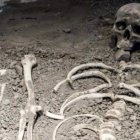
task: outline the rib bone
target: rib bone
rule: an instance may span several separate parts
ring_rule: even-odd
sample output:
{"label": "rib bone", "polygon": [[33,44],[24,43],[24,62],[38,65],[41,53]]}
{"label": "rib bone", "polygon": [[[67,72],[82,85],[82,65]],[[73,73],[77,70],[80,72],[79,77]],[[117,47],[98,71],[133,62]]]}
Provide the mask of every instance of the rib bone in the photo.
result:
{"label": "rib bone", "polygon": [[120,88],[124,88],[129,90],[133,92],[138,96],[140,96],[140,90],[133,86],[125,83],[120,83],[119,86]]}
{"label": "rib bone", "polygon": [[90,94],[82,95],[72,100],[63,106],[62,107],[60,110],[60,113],[62,116],[64,112],[67,107],[72,104],[79,101],[79,100],[88,99],[94,99],[108,97],[112,99],[113,97],[114,99],[114,95],[111,93],[94,93]]}
{"label": "rib bone", "polygon": [[114,68],[110,66],[108,66],[102,63],[86,63],[88,64],[83,64],[79,66],[77,66],[70,71],[67,76],[67,78],[70,84],[71,82],[72,84],[72,80],[71,77],[80,70],[83,70],[89,68],[101,68],[109,70],[114,71],[118,73],[118,72],[119,71]]}
{"label": "rib bone", "polygon": [[[94,76],[98,77],[104,80],[108,83],[111,88],[112,84],[109,78],[103,73],[99,71],[88,71],[86,72],[82,72],[84,73],[77,74],[71,77],[71,82],[70,83],[72,86],[72,82],[76,80],[89,77]],[[64,84],[69,81],[69,78],[66,79],[60,82],[54,87],[53,92],[56,92],[54,93],[58,92],[59,89],[62,84]]]}
{"label": "rib bone", "polygon": [[[24,70],[24,72],[25,84],[28,91],[28,99],[27,104],[26,106],[23,114],[21,113],[20,127],[24,126],[25,124],[25,120],[28,119],[27,134],[27,140],[32,140],[32,133],[34,122],[37,116],[37,112],[42,110],[42,107],[41,106],[37,106],[35,102],[34,88],[32,80],[31,73],[32,67],[36,65],[37,64],[35,56],[31,54],[27,55],[25,55],[25,56],[22,60],[21,62],[23,66]],[[22,133],[22,137],[18,136],[18,140],[22,140],[23,138],[23,131]],[[19,133],[20,135],[20,130],[26,129],[24,128],[19,128]]]}

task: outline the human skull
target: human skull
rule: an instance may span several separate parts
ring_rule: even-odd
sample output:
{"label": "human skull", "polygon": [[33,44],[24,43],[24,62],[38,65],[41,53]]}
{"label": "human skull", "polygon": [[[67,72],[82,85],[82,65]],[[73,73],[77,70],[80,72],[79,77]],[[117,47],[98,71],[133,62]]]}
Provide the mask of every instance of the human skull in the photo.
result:
{"label": "human skull", "polygon": [[116,16],[116,20],[113,27],[113,33],[112,37],[113,45],[119,49],[122,49],[124,51],[132,51],[134,47],[140,44],[140,4],[138,3],[131,3],[123,6],[117,11]]}

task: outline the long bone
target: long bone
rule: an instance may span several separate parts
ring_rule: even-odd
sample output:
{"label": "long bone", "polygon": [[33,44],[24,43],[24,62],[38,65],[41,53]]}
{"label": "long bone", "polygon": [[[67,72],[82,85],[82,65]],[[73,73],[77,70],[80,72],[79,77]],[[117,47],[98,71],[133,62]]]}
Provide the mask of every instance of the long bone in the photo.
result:
{"label": "long bone", "polygon": [[35,66],[37,63],[35,56],[31,54],[28,55],[25,55],[21,62],[23,66],[24,70],[24,75],[25,83],[28,93],[28,97],[27,104],[24,110],[21,110],[21,117],[19,127],[20,125],[19,130],[19,134],[17,140],[21,140],[23,139],[25,127],[28,122],[27,131],[27,140],[32,140],[32,134],[34,123],[35,120],[37,116],[37,112],[42,110],[42,107],[37,105],[36,105],[35,101],[34,88],[31,75],[31,71],[34,65]]}
{"label": "long bone", "polygon": [[89,68],[100,68],[110,70],[118,73],[119,71],[116,69],[110,66],[108,66],[102,63],[86,63],[88,64],[83,64],[75,67],[68,73],[67,78],[70,84],[72,83],[71,77],[80,70],[83,70]]}
{"label": "long bone", "polygon": [[[94,76],[98,77],[104,80],[108,83],[111,88],[112,84],[109,78],[103,73],[99,71],[88,71],[86,72],[82,72],[84,73],[77,74],[71,77],[71,85],[72,83],[72,82],[77,80],[80,79],[89,77]],[[56,85],[53,90],[54,93],[58,92],[58,91],[61,86],[69,81],[68,77],[67,79],[63,80]]]}

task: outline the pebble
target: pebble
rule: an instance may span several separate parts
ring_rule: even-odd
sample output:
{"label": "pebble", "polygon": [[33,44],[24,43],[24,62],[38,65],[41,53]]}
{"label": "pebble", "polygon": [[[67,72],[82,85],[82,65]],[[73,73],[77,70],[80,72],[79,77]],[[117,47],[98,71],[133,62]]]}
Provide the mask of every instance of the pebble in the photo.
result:
{"label": "pebble", "polygon": [[3,105],[6,105],[10,104],[10,100],[8,99],[6,99],[3,101]]}
{"label": "pebble", "polygon": [[23,70],[21,66],[17,65],[15,65],[15,69],[18,75],[19,73],[20,77],[23,73]]}
{"label": "pebble", "polygon": [[67,29],[63,29],[63,32],[66,33],[71,33],[71,29],[69,28],[65,28]]}

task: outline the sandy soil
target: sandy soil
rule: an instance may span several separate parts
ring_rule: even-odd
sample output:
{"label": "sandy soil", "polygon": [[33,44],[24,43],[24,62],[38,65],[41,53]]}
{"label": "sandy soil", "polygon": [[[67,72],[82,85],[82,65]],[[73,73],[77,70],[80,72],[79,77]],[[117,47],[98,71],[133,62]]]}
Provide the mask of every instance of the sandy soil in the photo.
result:
{"label": "sandy soil", "polygon": [[[31,53],[35,54],[39,65],[33,69],[33,79],[35,90],[36,102],[47,110],[53,113],[58,113],[61,105],[73,92],[80,91],[94,87],[103,82],[103,80],[91,78],[77,81],[74,85],[74,91],[68,85],[64,85],[57,94],[52,93],[53,87],[60,81],[64,79],[69,71],[74,67],[80,64],[92,62],[102,62],[112,66],[117,67],[117,63],[114,59],[114,51],[108,47],[108,43],[110,38],[112,26],[114,21],[114,16],[117,9],[124,4],[129,2],[133,2],[133,0],[128,1],[122,0],[109,0],[77,1],[79,0],[74,1],[60,0],[59,2],[48,0],[46,2],[36,3],[35,4],[17,5],[8,6],[1,16],[0,25],[0,69],[7,68],[9,72],[4,76],[0,77],[0,82],[8,82],[1,105],[0,106],[0,140],[15,140],[17,136],[19,127],[20,111],[26,105],[27,97],[27,92],[23,80],[24,77],[22,67],[20,62],[22,57],[26,54]],[[122,127],[117,133],[118,140],[140,140],[140,107],[131,103],[127,103],[127,111],[121,123]],[[71,116],[75,114],[90,113],[103,116],[113,102],[107,98],[102,100],[83,100],[67,108],[65,112],[65,116]],[[94,125],[94,120],[90,120],[87,118],[79,118],[70,121],[61,127],[57,135],[57,140],[85,140],[96,139],[94,133],[90,131],[81,131],[77,133],[73,131],[72,127],[79,122],[88,122]],[[55,127],[59,121],[51,119],[41,114],[35,125],[33,135],[33,140],[52,140],[52,134]],[[120,82],[116,80],[116,75],[110,72],[104,71],[111,79],[112,83],[116,86],[109,90],[117,93],[121,92],[116,85]],[[127,82],[134,80],[140,80],[138,73],[138,71],[133,71],[128,77]],[[132,62],[138,63],[140,59],[139,51],[132,54]],[[26,140],[26,134],[24,138]]]}

